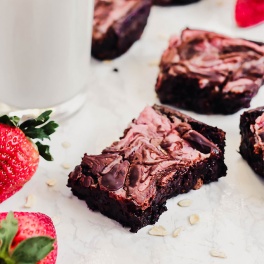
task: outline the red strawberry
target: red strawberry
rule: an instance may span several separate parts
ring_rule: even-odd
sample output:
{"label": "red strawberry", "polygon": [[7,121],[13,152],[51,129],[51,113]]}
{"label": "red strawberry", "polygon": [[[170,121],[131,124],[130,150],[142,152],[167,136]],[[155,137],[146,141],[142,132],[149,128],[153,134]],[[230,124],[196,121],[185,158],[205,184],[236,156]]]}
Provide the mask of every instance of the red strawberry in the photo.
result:
{"label": "red strawberry", "polygon": [[40,213],[16,212],[12,212],[8,213],[0,213],[0,264],[16,264],[20,263],[35,264],[52,264],[56,262],[57,252],[56,232],[51,219],[47,215]]}
{"label": "red strawberry", "polygon": [[59,126],[54,121],[50,121],[47,123],[50,117],[51,111],[46,111],[35,119],[29,119],[22,123],[19,123],[20,119],[17,117],[9,117],[6,115],[0,117],[0,203],[2,202],[21,189],[26,182],[29,181],[37,169],[39,161],[39,153],[45,160],[53,160],[49,152],[49,147],[38,142],[34,143],[30,139],[50,139],[49,135],[55,132],[55,129]]}
{"label": "red strawberry", "polygon": [[251,26],[264,22],[264,1],[262,0],[237,0],[235,8],[235,18],[236,22],[239,27],[247,27]]}

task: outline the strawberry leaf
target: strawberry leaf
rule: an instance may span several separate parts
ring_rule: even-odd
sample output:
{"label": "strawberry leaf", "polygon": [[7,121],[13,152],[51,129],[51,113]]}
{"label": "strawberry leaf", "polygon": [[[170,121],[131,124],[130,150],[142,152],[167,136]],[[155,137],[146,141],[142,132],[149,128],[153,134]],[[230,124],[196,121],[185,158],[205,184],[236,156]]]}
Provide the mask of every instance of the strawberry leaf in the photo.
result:
{"label": "strawberry leaf", "polygon": [[34,264],[46,257],[53,249],[53,246],[55,239],[49,237],[43,236],[40,236],[36,237],[32,237],[22,241],[18,245],[14,250],[11,256],[11,259],[16,263],[21,263]]}
{"label": "strawberry leaf", "polygon": [[[50,139],[50,135],[54,133],[58,125],[56,122],[52,121],[46,122],[49,120],[51,112],[53,111],[49,110],[44,112],[36,118],[34,119],[29,119],[19,125],[19,128],[23,131],[26,136],[32,139],[38,139],[42,140],[46,139]],[[35,143],[38,148],[39,154],[45,159],[49,161],[52,161],[53,159],[49,151],[49,146],[41,144],[39,141]]]}
{"label": "strawberry leaf", "polygon": [[6,115],[4,115],[0,117],[0,123],[2,123],[13,127],[17,127],[20,119],[18,118],[20,117],[14,116],[10,117]]}
{"label": "strawberry leaf", "polygon": [[53,161],[53,157],[51,156],[49,147],[48,145],[44,145],[38,141],[38,142],[35,143],[38,149],[39,153],[45,160],[49,161]]}
{"label": "strawberry leaf", "polygon": [[49,120],[50,116],[50,114],[53,112],[50,110],[44,112],[36,118],[34,119],[32,118],[25,121],[19,125],[20,129],[22,130],[27,129],[32,127],[36,127],[41,125],[45,123]]}
{"label": "strawberry leaf", "polygon": [[49,122],[42,127],[42,128],[47,135],[49,135],[53,134],[56,130],[56,129],[58,126],[58,124],[53,121],[51,121]]}
{"label": "strawberry leaf", "polygon": [[41,124],[42,124],[49,120],[50,116],[52,112],[52,110],[48,110],[39,115],[36,119],[37,122],[41,122]]}
{"label": "strawberry leaf", "polygon": [[15,236],[18,230],[18,221],[14,216],[13,212],[9,212],[6,217],[6,218],[1,221],[0,224],[0,260],[3,259],[8,259],[10,248],[10,247]]}
{"label": "strawberry leaf", "polygon": [[46,139],[44,138],[50,139],[49,134],[48,136],[42,128],[38,128],[32,127],[33,128],[29,128],[31,129],[27,131],[24,131],[25,135],[30,138],[32,139],[36,139],[36,138],[41,140]]}
{"label": "strawberry leaf", "polygon": [[35,119],[29,119],[19,125],[19,128],[24,132],[26,136],[31,138],[33,139],[38,138],[42,140],[45,138],[50,139],[49,136],[50,135],[55,132],[55,131],[58,126],[58,124],[53,121],[46,123],[49,119],[52,111],[45,111],[45,112]]}
{"label": "strawberry leaf", "polygon": [[28,128],[24,128],[23,132],[24,132],[26,136],[30,138],[35,139],[37,138],[42,140],[46,138],[46,139],[50,139],[49,135],[50,135],[55,132],[57,127],[58,127],[58,124],[53,121],[50,121],[50,122],[39,128],[33,126]]}

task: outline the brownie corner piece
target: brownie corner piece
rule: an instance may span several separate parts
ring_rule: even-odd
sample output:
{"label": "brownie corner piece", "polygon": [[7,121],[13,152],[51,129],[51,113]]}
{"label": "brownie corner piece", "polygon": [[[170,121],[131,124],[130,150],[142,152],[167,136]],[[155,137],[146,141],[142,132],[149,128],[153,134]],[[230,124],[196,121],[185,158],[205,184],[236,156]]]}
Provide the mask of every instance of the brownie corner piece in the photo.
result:
{"label": "brownie corner piece", "polygon": [[109,60],[117,58],[126,52],[141,36],[147,23],[148,18],[152,4],[152,0],[95,0],[92,40],[92,56],[100,60]]}
{"label": "brownie corner piece", "polygon": [[263,43],[250,41],[244,39],[234,38],[208,31],[200,30],[187,29],[183,30],[180,36],[173,36],[170,40],[168,48],[163,53],[160,63],[160,71],[157,80],[155,89],[159,98],[162,103],[171,105],[203,114],[232,114],[243,108],[248,108],[252,99],[257,93],[259,89],[264,82],[264,48]]}
{"label": "brownie corner piece", "polygon": [[240,118],[240,132],[241,136],[240,151],[241,156],[247,161],[250,166],[254,171],[254,172],[263,177],[264,177],[264,106],[256,108],[244,112]]}
{"label": "brownie corner piece", "polygon": [[125,129],[122,137],[104,150],[98,155],[91,155],[85,154],[81,163],[69,175],[68,186],[77,197],[86,201],[89,208],[117,221],[125,227],[129,227],[131,232],[137,232],[140,228],[155,223],[166,209],[166,200],[181,193],[185,193],[193,189],[198,189],[203,185],[217,180],[221,177],[226,175],[227,168],[224,162],[225,140],[225,132],[218,128],[207,125],[169,107],[155,105],[151,107],[147,106],[131,124]]}

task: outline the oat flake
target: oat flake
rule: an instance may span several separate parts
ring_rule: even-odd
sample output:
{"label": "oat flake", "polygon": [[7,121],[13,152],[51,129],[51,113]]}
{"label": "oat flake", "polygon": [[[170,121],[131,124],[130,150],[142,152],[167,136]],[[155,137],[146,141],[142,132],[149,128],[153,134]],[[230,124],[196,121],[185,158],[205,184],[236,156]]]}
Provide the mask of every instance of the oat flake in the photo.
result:
{"label": "oat flake", "polygon": [[180,201],[179,200],[178,205],[181,207],[189,207],[192,203],[192,201],[188,199],[184,199]]}
{"label": "oat flake", "polygon": [[55,185],[57,181],[55,180],[57,179],[50,179],[46,181],[46,184],[50,187]]}
{"label": "oat flake", "polygon": [[25,208],[31,208],[33,205],[35,201],[35,196],[33,195],[28,195],[26,199],[26,203],[24,205]]}
{"label": "oat flake", "polygon": [[151,67],[159,66],[159,61],[151,61],[147,64]]}
{"label": "oat flake", "polygon": [[63,163],[62,166],[64,169],[70,169],[71,168],[70,164],[66,163]]}
{"label": "oat flake", "polygon": [[193,225],[197,224],[200,220],[200,219],[199,215],[195,214],[194,214],[190,216],[189,219],[190,224]]}
{"label": "oat flake", "polygon": [[63,142],[62,143],[62,147],[65,148],[65,149],[70,147],[71,145],[69,142],[65,141]]}
{"label": "oat flake", "polygon": [[227,257],[225,253],[217,250],[216,249],[212,249],[210,252],[210,254],[212,257],[225,258]]}
{"label": "oat flake", "polygon": [[159,226],[154,226],[150,229],[148,233],[151,235],[156,236],[166,236],[168,234],[166,229],[162,226],[161,225]]}
{"label": "oat flake", "polygon": [[182,230],[183,232],[183,227],[179,227],[175,229],[172,235],[174,237],[178,237],[181,232]]}

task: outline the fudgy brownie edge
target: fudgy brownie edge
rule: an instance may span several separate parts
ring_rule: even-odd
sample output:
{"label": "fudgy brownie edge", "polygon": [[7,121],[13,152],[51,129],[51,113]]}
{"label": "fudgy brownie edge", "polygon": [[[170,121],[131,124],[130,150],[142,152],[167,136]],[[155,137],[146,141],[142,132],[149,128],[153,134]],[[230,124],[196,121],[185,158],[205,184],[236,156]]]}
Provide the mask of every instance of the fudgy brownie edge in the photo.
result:
{"label": "fudgy brownie edge", "polygon": [[181,32],[181,36],[175,36],[171,37],[168,48],[163,53],[160,63],[160,71],[158,75],[155,90],[161,102],[181,108],[204,114],[232,114],[243,108],[248,108],[253,97],[257,94],[259,89],[264,82],[264,47],[263,43],[246,40],[245,39],[233,38],[212,32],[201,30],[195,30],[187,28]]}
{"label": "fudgy brownie edge", "polygon": [[[257,146],[256,137],[254,129],[254,124],[255,126],[256,119],[264,114],[264,107],[257,107],[259,108],[252,109],[243,113],[240,118],[240,132],[241,136],[240,151],[241,156],[245,159],[253,170],[259,175],[263,177],[264,177],[264,157],[263,148]],[[263,137],[262,141],[264,142],[264,135],[263,133]],[[264,129],[262,128],[263,132],[264,132]]]}
{"label": "fudgy brownie edge", "polygon": [[[110,148],[106,148],[100,155],[92,156],[85,154],[81,164],[76,166],[75,170],[70,173],[67,186],[71,188],[72,192],[80,199],[85,200],[89,208],[96,211],[100,211],[104,215],[117,221],[126,227],[130,227],[130,232],[136,232],[141,228],[149,224],[153,224],[158,220],[161,213],[167,210],[166,205],[166,200],[179,194],[188,192],[193,189],[198,189],[203,185],[217,180],[221,177],[226,175],[226,166],[224,162],[225,132],[218,128],[209,126],[175,110],[167,107],[154,105],[151,111],[154,110],[157,115],[165,117],[174,122],[175,118],[180,122],[179,132],[191,145],[195,149],[199,150],[203,158],[199,161],[192,163],[185,161],[184,156],[180,164],[166,167],[166,160],[161,164],[165,164],[164,170],[152,175],[146,174],[150,181],[148,186],[154,186],[155,190],[153,196],[149,195],[145,203],[139,204],[133,197],[129,195],[129,189],[135,185],[132,171],[136,168],[137,161],[131,161],[130,157],[124,159],[121,164],[123,166],[119,172],[121,174],[125,169],[124,163],[130,162],[128,172],[125,177],[124,183],[120,185],[121,178],[116,178],[114,185],[112,181],[102,184],[102,178],[92,172],[98,170],[94,167],[103,166],[111,159],[115,160],[115,155],[110,150],[117,146],[120,142],[114,143]],[[146,168],[152,170],[156,165],[147,164]],[[124,133],[123,140],[128,134],[130,129],[126,129]],[[173,162],[173,160],[168,160],[168,162]],[[158,176],[163,174],[161,178]],[[139,185],[141,189],[143,185]],[[120,158],[117,154],[117,159]],[[96,161],[91,163],[91,160]],[[117,184],[119,187],[115,188]]]}
{"label": "fudgy brownie edge", "polygon": [[[92,50],[91,52],[93,57],[100,60],[109,60],[117,58],[126,52],[141,36],[147,23],[148,18],[152,4],[152,0],[135,0],[131,1],[117,0],[112,0],[108,2],[101,0],[96,0],[95,4],[94,21],[92,43]],[[130,3],[135,3],[132,7],[127,9],[124,13],[120,13],[119,18],[117,15],[119,11],[118,8],[122,10],[123,6]],[[115,13],[115,17],[109,25],[105,29],[104,24],[108,22],[112,13]],[[123,5],[114,5],[118,2],[123,3]],[[101,19],[106,19],[105,22]],[[102,28],[104,28],[102,33]]]}

